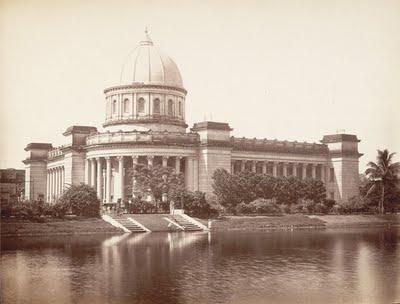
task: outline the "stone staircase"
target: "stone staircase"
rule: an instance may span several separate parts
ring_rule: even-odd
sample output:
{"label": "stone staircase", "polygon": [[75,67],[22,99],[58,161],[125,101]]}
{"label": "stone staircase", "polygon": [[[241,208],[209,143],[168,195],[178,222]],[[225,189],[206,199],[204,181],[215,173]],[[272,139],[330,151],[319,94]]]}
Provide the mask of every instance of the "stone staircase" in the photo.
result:
{"label": "stone staircase", "polygon": [[177,215],[171,215],[170,218],[184,228],[184,231],[194,232],[195,231],[202,231],[204,230],[200,227],[192,223],[186,219],[181,216]]}
{"label": "stone staircase", "polygon": [[129,219],[129,215],[113,215],[109,214],[109,216],[113,218],[116,221],[127,229],[134,233],[141,232],[147,232],[146,230],[135,223]]}

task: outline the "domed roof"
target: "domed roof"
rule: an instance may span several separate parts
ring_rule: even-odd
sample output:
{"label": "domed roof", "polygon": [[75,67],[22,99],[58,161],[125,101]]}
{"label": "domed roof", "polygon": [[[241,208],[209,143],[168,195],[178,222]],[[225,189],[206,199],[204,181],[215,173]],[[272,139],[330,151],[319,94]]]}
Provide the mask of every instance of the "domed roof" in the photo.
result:
{"label": "domed roof", "polygon": [[121,84],[131,84],[135,82],[139,83],[171,86],[183,88],[182,78],[179,70],[174,61],[155,46],[150,38],[147,29],[145,31],[145,37],[140,42],[138,46],[129,57],[128,61],[123,66],[120,79]]}

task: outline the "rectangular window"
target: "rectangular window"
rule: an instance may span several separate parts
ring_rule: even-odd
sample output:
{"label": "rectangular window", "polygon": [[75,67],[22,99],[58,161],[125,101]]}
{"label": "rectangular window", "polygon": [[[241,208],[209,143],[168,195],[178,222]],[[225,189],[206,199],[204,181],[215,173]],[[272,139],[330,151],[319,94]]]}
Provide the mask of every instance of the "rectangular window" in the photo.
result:
{"label": "rectangular window", "polygon": [[334,182],[334,177],[335,173],[334,172],[334,168],[330,168],[330,176],[329,180],[330,182]]}

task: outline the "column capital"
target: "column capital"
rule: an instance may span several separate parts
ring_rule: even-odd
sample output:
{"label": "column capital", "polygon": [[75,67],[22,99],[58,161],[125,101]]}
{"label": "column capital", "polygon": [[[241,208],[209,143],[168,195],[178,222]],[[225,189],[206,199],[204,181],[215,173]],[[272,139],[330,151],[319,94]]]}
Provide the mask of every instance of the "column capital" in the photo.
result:
{"label": "column capital", "polygon": [[118,161],[120,161],[124,159],[124,156],[117,156],[116,159],[117,157]]}
{"label": "column capital", "polygon": [[111,161],[111,156],[108,156],[104,157],[107,162],[110,161]]}
{"label": "column capital", "polygon": [[153,160],[154,159],[154,155],[151,155],[147,156],[147,158]]}

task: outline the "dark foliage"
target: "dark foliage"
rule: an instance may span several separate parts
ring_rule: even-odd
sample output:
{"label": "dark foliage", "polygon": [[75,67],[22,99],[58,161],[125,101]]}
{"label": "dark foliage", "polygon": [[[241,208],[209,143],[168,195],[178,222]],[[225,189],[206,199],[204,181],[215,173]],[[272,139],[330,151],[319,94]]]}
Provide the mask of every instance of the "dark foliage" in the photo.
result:
{"label": "dark foliage", "polygon": [[58,216],[62,216],[70,212],[75,215],[81,216],[92,217],[98,217],[100,214],[100,202],[97,197],[97,193],[93,188],[89,186],[84,184],[78,185],[73,185],[64,192],[57,203],[54,205],[55,212]]}
{"label": "dark foliage", "polygon": [[[299,212],[314,212],[315,205],[322,212],[326,212],[332,204],[332,201],[327,204],[325,187],[322,181],[312,180],[303,180],[293,177],[275,177],[268,175],[245,171],[238,174],[231,174],[223,169],[217,169],[213,175],[213,186],[214,192],[222,206],[235,213],[240,211],[241,213],[251,212],[246,209],[254,210],[255,206],[243,206],[259,199],[269,200],[273,199],[278,208],[273,210],[274,212],[278,210],[286,212],[294,211]],[[235,208],[240,204],[239,208]],[[291,207],[298,206],[298,208]],[[260,206],[259,210],[262,210]]]}

